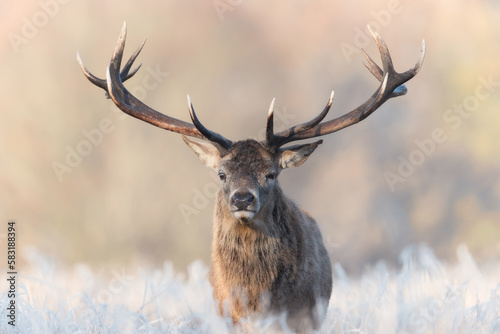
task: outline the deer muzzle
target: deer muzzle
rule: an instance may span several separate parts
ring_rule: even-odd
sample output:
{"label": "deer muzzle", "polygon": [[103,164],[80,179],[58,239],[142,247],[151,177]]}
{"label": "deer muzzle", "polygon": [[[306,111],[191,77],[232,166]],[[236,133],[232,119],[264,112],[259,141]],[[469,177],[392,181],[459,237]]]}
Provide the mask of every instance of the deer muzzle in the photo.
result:
{"label": "deer muzzle", "polygon": [[259,205],[257,195],[252,191],[248,189],[244,190],[237,189],[231,196],[230,199],[230,210],[233,214],[238,220],[245,219],[252,219],[259,208]]}

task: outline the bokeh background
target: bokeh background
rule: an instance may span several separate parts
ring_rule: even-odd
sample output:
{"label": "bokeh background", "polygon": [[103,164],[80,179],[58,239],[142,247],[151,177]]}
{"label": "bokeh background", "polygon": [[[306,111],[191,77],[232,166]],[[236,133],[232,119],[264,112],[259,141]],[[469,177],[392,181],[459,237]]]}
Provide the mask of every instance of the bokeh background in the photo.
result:
{"label": "bokeh background", "polygon": [[[9,0],[0,2],[1,120],[0,125],[0,221],[17,220],[19,248],[34,247],[68,265],[82,261],[96,268],[111,264],[155,266],[170,260],[179,271],[197,258],[209,262],[215,181],[211,171],[203,167],[178,136],[122,114],[82,74],[75,57],[78,49],[90,71],[102,78],[124,20],[128,21],[127,57],[146,37],[148,41],[138,61],[144,65],[125,85],[151,107],[176,118],[189,120],[185,95],[189,93],[201,120],[210,128],[234,140],[262,136],[269,102],[276,96],[277,127],[287,127],[309,120],[323,108],[333,88],[336,96],[330,117],[341,115],[364,102],[379,85],[362,64],[361,46],[379,63],[378,52],[365,27],[370,23],[388,43],[397,71],[409,69],[418,59],[423,37],[427,43],[427,55],[421,72],[408,83],[408,95],[389,101],[365,121],[330,136],[304,166],[284,172],[279,179],[286,193],[318,221],[333,262],[339,262],[351,273],[357,273],[381,260],[397,266],[399,253],[406,245],[424,243],[433,248],[439,257],[454,262],[457,246],[464,243],[479,261],[496,260],[500,254],[500,1],[441,0],[431,1],[390,0],[314,1],[213,0],[169,1],[89,1],[67,0],[17,1]],[[5,242],[6,226],[0,233]]]}

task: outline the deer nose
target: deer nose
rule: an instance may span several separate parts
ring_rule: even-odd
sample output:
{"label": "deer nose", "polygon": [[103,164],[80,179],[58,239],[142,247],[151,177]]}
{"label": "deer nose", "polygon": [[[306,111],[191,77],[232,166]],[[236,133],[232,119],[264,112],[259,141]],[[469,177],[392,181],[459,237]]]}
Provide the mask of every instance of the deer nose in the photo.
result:
{"label": "deer nose", "polygon": [[232,206],[236,207],[238,211],[239,210],[244,210],[254,203],[255,198],[254,194],[253,196],[250,192],[236,192],[232,197],[231,202]]}

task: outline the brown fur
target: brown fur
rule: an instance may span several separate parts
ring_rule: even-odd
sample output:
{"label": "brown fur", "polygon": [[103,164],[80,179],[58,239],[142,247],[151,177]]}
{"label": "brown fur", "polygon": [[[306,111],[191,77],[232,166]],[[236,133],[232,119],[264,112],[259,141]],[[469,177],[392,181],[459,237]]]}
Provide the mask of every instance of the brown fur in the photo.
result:
{"label": "brown fur", "polygon": [[[289,166],[281,162],[283,151],[271,152],[262,144],[252,140],[235,143],[229,151],[218,159],[218,163],[212,166],[224,171],[226,179],[222,183],[216,199],[214,219],[210,281],[214,290],[214,297],[218,301],[220,314],[229,314],[236,323],[241,317],[269,315],[286,312],[289,326],[298,330],[318,328],[323,320],[332,288],[332,274],[330,261],[317,224],[308,214],[302,211],[289,199],[283,193],[277,180],[266,180],[266,174],[276,171],[276,177],[283,168],[279,165]],[[260,202],[260,209],[251,219],[237,219],[230,209],[230,197],[233,189],[252,189]],[[297,165],[301,164],[315,149],[317,143],[311,148],[307,146],[307,152]],[[205,155],[203,160],[206,164],[207,159]]]}

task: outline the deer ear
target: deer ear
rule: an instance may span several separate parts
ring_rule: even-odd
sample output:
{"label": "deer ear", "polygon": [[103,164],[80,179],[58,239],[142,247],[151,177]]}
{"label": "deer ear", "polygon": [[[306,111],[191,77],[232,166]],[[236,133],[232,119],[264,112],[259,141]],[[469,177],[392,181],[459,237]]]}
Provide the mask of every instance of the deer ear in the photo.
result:
{"label": "deer ear", "polygon": [[215,146],[210,143],[202,141],[194,141],[189,139],[185,136],[182,136],[183,140],[189,147],[198,157],[204,165],[213,169],[217,169],[221,158],[219,150]]}
{"label": "deer ear", "polygon": [[312,143],[294,146],[282,149],[280,155],[280,167],[283,169],[294,167],[297,167],[304,163],[307,159],[324,140],[319,140],[319,141]]}

